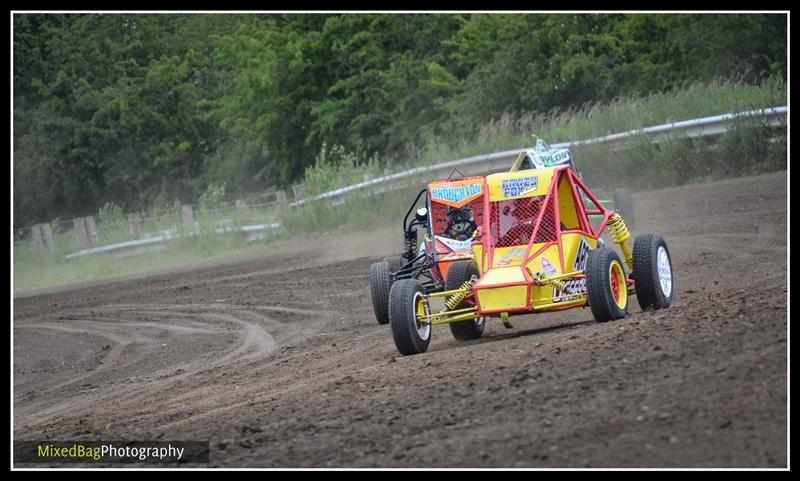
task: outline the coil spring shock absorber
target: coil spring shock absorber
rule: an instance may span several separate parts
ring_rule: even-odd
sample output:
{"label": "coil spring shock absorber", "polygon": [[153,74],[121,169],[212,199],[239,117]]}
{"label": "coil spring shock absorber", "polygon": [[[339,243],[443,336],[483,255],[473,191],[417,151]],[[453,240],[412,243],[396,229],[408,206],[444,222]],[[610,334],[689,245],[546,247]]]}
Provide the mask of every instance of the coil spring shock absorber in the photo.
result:
{"label": "coil spring shock absorber", "polygon": [[624,257],[630,271],[634,270],[632,254],[626,242],[631,236],[631,235],[622,218],[617,212],[611,217],[610,217],[607,223],[611,234],[612,240],[619,245]]}
{"label": "coil spring shock absorber", "polygon": [[551,280],[550,283],[555,287],[561,291],[566,294],[568,294],[568,286],[567,282],[560,280]]}
{"label": "coil spring shock absorber", "polygon": [[459,287],[460,291],[454,294],[447,298],[445,304],[449,310],[455,310],[458,305],[467,297],[471,290],[471,281],[466,281]]}
{"label": "coil spring shock absorber", "polygon": [[409,229],[405,231],[404,238],[404,246],[405,252],[404,257],[410,261],[417,256],[417,233],[415,229]]}
{"label": "coil spring shock absorber", "polygon": [[552,280],[548,282],[555,287],[563,293],[561,296],[561,300],[568,300],[574,297],[576,294],[573,290],[569,288],[568,282],[561,280]]}

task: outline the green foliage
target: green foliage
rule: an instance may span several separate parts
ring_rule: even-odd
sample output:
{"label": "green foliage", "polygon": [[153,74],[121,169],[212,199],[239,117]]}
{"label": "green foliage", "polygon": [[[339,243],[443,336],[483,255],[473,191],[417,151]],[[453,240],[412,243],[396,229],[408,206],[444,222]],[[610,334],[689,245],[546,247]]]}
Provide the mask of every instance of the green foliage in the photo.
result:
{"label": "green foliage", "polygon": [[117,204],[113,202],[106,202],[99,210],[95,219],[96,223],[108,225],[121,223],[125,221],[125,217],[122,208]]}
{"label": "green foliage", "polygon": [[342,145],[336,145],[329,147],[323,142],[319,153],[315,159],[315,164],[306,168],[303,180],[307,190],[307,195],[315,195],[341,187],[358,183],[364,181],[364,174],[371,174],[374,178],[382,174],[377,157],[373,156],[364,160],[360,160],[359,154],[347,151]]}
{"label": "green foliage", "polygon": [[[104,14],[13,14],[14,218],[17,225],[90,214],[109,201],[130,212],[173,201],[193,203],[213,185],[226,185],[228,194],[240,197],[270,188],[285,188],[307,177],[315,190],[339,183],[340,175],[358,177],[381,166],[398,167],[434,161],[472,148],[482,151],[506,144],[524,145],[534,129],[551,141],[636,126],[630,119],[655,123],[712,105],[720,113],[740,107],[738,94],[751,89],[750,104],[761,107],[785,102],[787,63],[787,14]],[[337,160],[334,177],[320,179],[318,155],[324,148],[329,152],[339,147],[355,157]],[[671,92],[682,92],[698,106],[670,112]],[[727,104],[721,101],[723,88],[709,89],[719,97],[707,101],[703,86],[727,82],[733,78]],[[632,97],[647,99],[651,114],[630,114],[644,110],[626,101]],[[754,92],[767,93],[757,103]],[[600,114],[605,123],[588,120]]]}
{"label": "green foliage", "polygon": [[205,192],[199,197],[199,205],[201,210],[207,210],[222,207],[226,198],[226,186],[223,182],[222,184],[209,184]]}

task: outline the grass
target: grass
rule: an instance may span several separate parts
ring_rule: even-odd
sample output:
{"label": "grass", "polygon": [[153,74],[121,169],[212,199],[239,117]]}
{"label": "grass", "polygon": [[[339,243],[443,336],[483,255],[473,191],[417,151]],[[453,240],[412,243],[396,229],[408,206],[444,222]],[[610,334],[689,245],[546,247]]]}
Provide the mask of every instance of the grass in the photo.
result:
{"label": "grass", "polygon": [[[607,103],[590,103],[574,109],[516,116],[507,113],[481,127],[475,136],[448,143],[437,140],[418,150],[416,162],[403,168],[436,163],[470,156],[529,147],[535,143],[534,134],[550,143],[587,139],[659,124],[727,113],[786,105],[788,85],[780,78],[767,78],[760,84],[754,85],[733,81],[718,81],[690,85],[683,89],[641,97],[619,98]],[[636,139],[624,149],[609,145],[578,146],[571,150],[589,186],[611,189],[625,187],[636,189],[656,188],[686,183],[698,178],[715,179],[785,169],[787,165],[786,129],[770,142],[776,132],[761,125],[762,119],[736,121],[733,130],[715,139],[701,137],[693,140],[679,140],[653,144],[645,137]],[[347,197],[343,206],[335,206],[327,200],[294,210],[287,222],[287,231],[297,233],[334,229],[338,226],[355,229],[400,222],[415,192],[413,188],[364,199],[362,190]],[[374,172],[379,162],[373,159],[358,165],[351,154],[341,153],[346,162],[320,162],[307,172],[305,183],[311,192],[325,192],[330,184],[318,184],[317,179],[334,179],[344,173],[358,179],[360,166],[364,172]],[[431,179],[418,179],[416,191]]]}
{"label": "grass", "polygon": [[[74,233],[54,235],[54,254],[49,256],[32,249],[29,240],[14,246],[14,292],[194,265],[259,252],[272,240],[312,233],[322,234],[338,230],[366,230],[379,226],[400,225],[412,199],[432,179],[413,178],[404,188],[372,195],[368,189],[354,192],[339,201],[325,200],[290,209],[283,221],[283,228],[266,239],[249,244],[237,234],[210,234],[225,218],[230,226],[277,222],[274,207],[269,206],[240,214],[231,209],[199,209],[194,218],[202,235],[169,242],[165,251],[130,258],[89,257],[67,261],[63,256],[79,249]],[[683,89],[641,97],[620,98],[605,104],[589,104],[573,109],[517,116],[507,113],[481,127],[474,136],[448,142],[438,140],[418,149],[413,163],[394,167],[394,171],[475,155],[533,146],[532,133],[550,143],[585,139],[675,121],[787,104],[787,87],[784,80],[770,78],[758,85],[727,81],[691,85]],[[645,138],[636,139],[624,149],[603,145],[574,147],[573,154],[590,187],[646,189],[680,185],[701,179],[718,179],[786,169],[788,158],[786,130],[765,129],[756,119],[736,122],[735,128],[717,139],[674,140],[655,145]],[[316,164],[307,170],[304,183],[309,197],[338,187],[364,181],[365,175],[378,177],[384,174],[385,163],[374,157],[367,158],[335,146],[320,151]],[[117,209],[104,207],[98,220],[98,237],[102,245],[131,239],[127,221]],[[141,231],[156,234],[168,229],[181,230],[180,205],[146,215]]]}
{"label": "grass", "polygon": [[526,147],[534,145],[533,134],[552,143],[587,139],[649,126],[708,116],[786,105],[787,99],[787,86],[784,80],[777,78],[769,78],[757,85],[723,80],[689,85],[687,88],[640,97],[617,98],[607,103],[590,103],[566,110],[554,109],[545,113],[531,113],[517,116],[512,113],[503,113],[496,119],[480,127],[475,137],[448,144],[440,142],[432,143],[421,150],[420,160],[423,165],[458,158]]}
{"label": "grass", "polygon": [[215,261],[247,256],[263,252],[268,241],[264,240],[248,242],[237,234],[225,234],[178,240],[165,244],[165,250],[142,255],[118,258],[114,258],[107,255],[88,256],[67,261],[60,255],[47,256],[35,251],[29,246],[14,247],[14,271],[13,288],[15,294],[31,290],[109,279],[119,277],[200,265]]}
{"label": "grass", "polygon": [[[212,261],[255,253],[264,248],[266,240],[247,242],[239,232],[219,234],[214,231],[223,226],[234,228],[243,225],[278,222],[274,208],[270,207],[241,213],[229,208],[197,210],[194,219],[198,235],[190,236],[183,235],[161,245],[166,248],[162,251],[128,257],[116,257],[110,253],[66,259],[66,255],[77,252],[80,248],[75,232],[53,233],[53,254],[49,255],[34,249],[30,240],[22,240],[14,245],[13,258],[13,287],[15,293],[36,289],[105,279],[179,267],[197,265]],[[167,231],[182,235],[181,215],[174,212],[154,212],[142,222],[142,238],[153,237]],[[130,228],[127,222],[108,218],[97,224],[98,245],[108,245],[131,240]]]}

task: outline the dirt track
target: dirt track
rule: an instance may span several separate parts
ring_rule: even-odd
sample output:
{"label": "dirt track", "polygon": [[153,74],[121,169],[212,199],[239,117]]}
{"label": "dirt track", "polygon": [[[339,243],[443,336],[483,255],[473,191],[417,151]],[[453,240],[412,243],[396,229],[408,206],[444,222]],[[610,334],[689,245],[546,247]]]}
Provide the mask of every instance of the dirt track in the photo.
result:
{"label": "dirt track", "polygon": [[639,232],[654,230],[664,235],[671,249],[676,287],[674,304],[669,310],[643,313],[633,300],[627,319],[597,325],[587,308],[552,315],[511,318],[516,328],[508,330],[492,319],[482,340],[454,342],[446,325],[435,328],[428,353],[407,357],[397,355],[388,325],[379,326],[373,318],[367,276],[369,263],[400,248],[400,232],[380,230],[357,242],[357,236],[295,246],[283,245],[247,262],[14,299],[14,439],[19,440],[126,439],[211,440],[211,466],[291,467],[785,467],[787,463],[787,248],[786,173],[636,194]]}

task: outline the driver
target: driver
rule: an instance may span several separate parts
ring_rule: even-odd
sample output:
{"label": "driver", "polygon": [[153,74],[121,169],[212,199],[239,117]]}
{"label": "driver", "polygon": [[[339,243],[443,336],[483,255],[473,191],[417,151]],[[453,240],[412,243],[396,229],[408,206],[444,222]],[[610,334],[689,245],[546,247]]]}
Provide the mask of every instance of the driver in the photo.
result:
{"label": "driver", "polygon": [[461,241],[470,239],[474,231],[477,227],[472,214],[471,206],[468,205],[461,208],[448,207],[447,214],[447,227],[443,233],[450,238]]}

